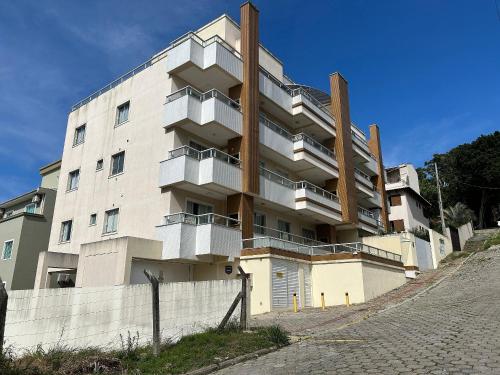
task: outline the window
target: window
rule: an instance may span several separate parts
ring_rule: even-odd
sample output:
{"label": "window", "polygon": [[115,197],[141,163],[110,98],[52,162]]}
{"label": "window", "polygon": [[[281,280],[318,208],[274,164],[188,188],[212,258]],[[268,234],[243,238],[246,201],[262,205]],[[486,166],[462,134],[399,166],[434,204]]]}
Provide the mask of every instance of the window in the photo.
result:
{"label": "window", "polygon": [[124,160],[125,152],[123,151],[121,152],[116,154],[112,156],[111,165],[111,171],[110,175],[112,176],[123,172],[124,168]]}
{"label": "window", "polygon": [[69,221],[62,222],[61,227],[60,239],[58,240],[61,242],[68,242],[71,240],[72,224],[72,220],[67,220]]}
{"label": "window", "polygon": [[186,212],[195,215],[201,215],[211,213],[213,212],[213,206],[195,202],[191,201],[187,201],[187,207]]}
{"label": "window", "polygon": [[75,146],[84,143],[85,139],[86,125],[81,125],[75,129],[73,144],[73,146]]}
{"label": "window", "polygon": [[401,199],[401,195],[394,195],[389,197],[390,202],[390,206],[401,206],[402,204]]}
{"label": "window", "polygon": [[96,164],[96,171],[99,171],[103,169],[103,159],[99,159]]}
{"label": "window", "polygon": [[90,217],[89,226],[91,226],[96,225],[97,218],[97,214],[95,213],[93,214],[91,214]]}
{"label": "window", "polygon": [[265,234],[266,228],[265,230],[266,222],[266,217],[263,213],[254,212],[254,231],[256,234],[265,235]]}
{"label": "window", "polygon": [[315,231],[310,229],[304,228],[302,230],[302,237],[312,240],[315,240]]}
{"label": "window", "polygon": [[405,229],[404,220],[393,220],[395,221],[390,221],[390,223],[392,231],[397,232],[401,232],[405,231]]}
{"label": "window", "polygon": [[117,107],[117,112],[116,123],[115,125],[117,126],[123,123],[128,121],[129,117],[129,112],[130,102],[127,102]]}
{"label": "window", "polygon": [[103,232],[104,234],[113,233],[117,231],[118,219],[119,213],[119,209],[114,209],[106,211],[105,216],[104,227]]}
{"label": "window", "polygon": [[283,220],[278,220],[278,225],[279,235],[281,239],[289,240],[290,241],[291,240],[291,236],[290,234],[291,230],[291,226],[289,222],[281,221]]}
{"label": "window", "polygon": [[36,213],[36,209],[37,207],[36,203],[30,203],[25,206],[25,211],[26,213],[30,213],[32,214]]}
{"label": "window", "polygon": [[69,173],[69,176],[67,186],[67,191],[69,191],[74,190],[78,188],[79,180],[79,169],[78,169]]}
{"label": "window", "polygon": [[12,240],[8,240],[10,241],[5,241],[4,243],[2,255],[2,259],[7,260],[7,259],[11,259],[12,255],[13,243],[14,241]]}

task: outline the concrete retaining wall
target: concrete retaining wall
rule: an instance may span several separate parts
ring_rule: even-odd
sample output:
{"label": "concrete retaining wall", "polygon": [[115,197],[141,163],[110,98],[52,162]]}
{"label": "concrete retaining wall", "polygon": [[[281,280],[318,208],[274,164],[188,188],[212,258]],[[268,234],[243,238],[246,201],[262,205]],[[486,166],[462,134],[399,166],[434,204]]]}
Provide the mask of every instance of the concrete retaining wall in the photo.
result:
{"label": "concrete retaining wall", "polygon": [[[89,288],[45,289],[14,291],[9,293],[8,307],[5,336],[7,346],[12,344],[17,354],[26,349],[34,349],[40,343],[45,349],[59,345],[74,347],[100,346],[117,349],[121,347],[120,334],[126,339],[128,333],[139,336],[139,343],[144,344],[152,340],[152,314],[151,287],[147,284],[138,285]],[[193,333],[218,324],[222,319],[241,288],[241,280],[216,280],[212,281],[170,283],[160,284],[160,325],[162,336],[175,339],[187,334]],[[239,317],[239,307],[234,313]]]}

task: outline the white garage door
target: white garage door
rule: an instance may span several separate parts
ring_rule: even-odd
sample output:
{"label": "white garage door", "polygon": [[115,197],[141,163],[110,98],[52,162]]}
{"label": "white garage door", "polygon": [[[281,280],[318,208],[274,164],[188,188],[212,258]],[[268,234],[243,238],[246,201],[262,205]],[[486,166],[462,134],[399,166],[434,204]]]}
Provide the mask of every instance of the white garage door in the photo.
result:
{"label": "white garage door", "polygon": [[[312,306],[311,295],[310,266],[284,260],[272,259],[272,308],[289,308],[293,307],[293,294],[296,293],[298,306],[302,307],[302,300],[305,300],[305,306]],[[300,292],[301,284],[303,289],[303,293]]]}

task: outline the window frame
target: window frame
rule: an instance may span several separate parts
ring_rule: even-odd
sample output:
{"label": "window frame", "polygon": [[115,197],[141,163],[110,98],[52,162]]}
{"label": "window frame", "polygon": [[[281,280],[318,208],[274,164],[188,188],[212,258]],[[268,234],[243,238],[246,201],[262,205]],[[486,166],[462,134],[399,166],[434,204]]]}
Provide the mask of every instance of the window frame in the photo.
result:
{"label": "window frame", "polygon": [[[78,189],[79,187],[80,172],[80,168],[73,170],[68,173],[68,179],[66,188],[66,192],[70,192]],[[71,187],[70,185],[72,177],[71,179],[71,177],[73,173],[74,173],[77,172],[78,174],[75,187]]]}
{"label": "window frame", "polygon": [[[24,212],[27,213],[32,214],[36,214],[36,210],[38,206],[35,202],[31,202],[27,204],[26,204],[24,208]],[[29,212],[28,209],[29,206],[35,207],[34,208],[33,212]]]}
{"label": "window frame", "polygon": [[[118,127],[126,123],[130,120],[130,100],[128,100],[124,102],[116,107],[116,114],[115,123],[114,127]],[[121,121],[119,121],[120,117],[120,112],[126,105],[127,107],[127,117],[125,120]]]}
{"label": "window frame", "polygon": [[[103,170],[104,164],[104,160],[103,158],[96,160],[96,172],[99,171]],[[100,162],[100,166],[99,168],[99,164]]]}
{"label": "window frame", "polygon": [[[1,259],[4,260],[10,260],[12,259],[12,255],[14,247],[14,239],[12,239],[4,241],[2,249]],[[7,243],[10,243],[11,245],[9,258],[5,258],[5,252]]]}
{"label": "window frame", "polygon": [[[113,177],[121,174],[124,173],[125,152],[125,151],[126,150],[123,150],[119,152],[114,154],[111,156],[110,165],[110,172],[109,177]],[[123,154],[123,160],[122,162],[121,171],[114,173],[113,172],[113,166],[115,158],[116,156]]]}
{"label": "window frame", "polygon": [[[90,213],[89,222],[89,226],[96,226],[97,224],[97,213],[92,213],[91,215]],[[92,218],[94,217],[94,222],[92,222]]]}
{"label": "window frame", "polygon": [[[85,143],[86,133],[86,123],[83,124],[75,128],[73,140],[73,147],[75,147],[84,143]],[[83,139],[80,141],[78,141],[78,132],[83,129]]]}
{"label": "window frame", "polygon": [[[72,237],[73,221],[74,220],[71,219],[61,222],[61,225],[59,237],[59,243],[61,244],[70,242]],[[69,222],[69,237],[67,240],[63,239],[64,229],[65,224],[68,224]]]}
{"label": "window frame", "polygon": [[[102,235],[110,235],[118,233],[119,215],[120,211],[119,208],[112,208],[110,209],[105,211],[103,224]],[[113,231],[106,231],[107,225],[108,227],[109,213],[116,210],[117,214],[117,218],[115,222],[115,227]]]}

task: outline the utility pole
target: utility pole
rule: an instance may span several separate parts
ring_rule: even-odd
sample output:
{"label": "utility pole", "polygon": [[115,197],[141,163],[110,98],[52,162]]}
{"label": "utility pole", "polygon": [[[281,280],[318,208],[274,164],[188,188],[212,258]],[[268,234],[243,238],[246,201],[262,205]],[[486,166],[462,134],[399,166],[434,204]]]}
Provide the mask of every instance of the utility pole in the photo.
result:
{"label": "utility pole", "polygon": [[435,164],[436,184],[437,182],[438,197],[440,214],[442,231],[442,234],[446,236],[445,229],[444,213],[443,211],[442,198],[441,193],[440,182],[439,178],[438,171],[437,163],[433,163]]}

